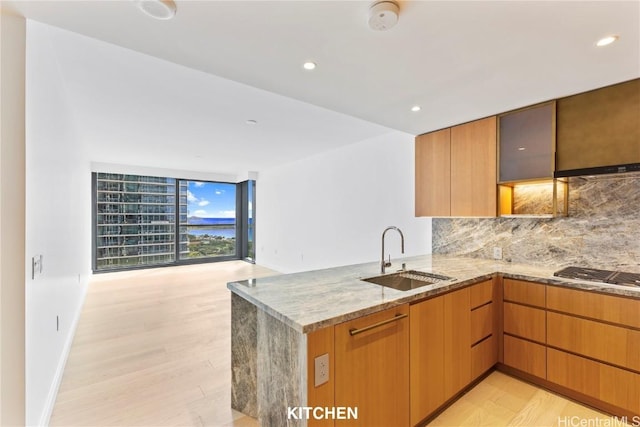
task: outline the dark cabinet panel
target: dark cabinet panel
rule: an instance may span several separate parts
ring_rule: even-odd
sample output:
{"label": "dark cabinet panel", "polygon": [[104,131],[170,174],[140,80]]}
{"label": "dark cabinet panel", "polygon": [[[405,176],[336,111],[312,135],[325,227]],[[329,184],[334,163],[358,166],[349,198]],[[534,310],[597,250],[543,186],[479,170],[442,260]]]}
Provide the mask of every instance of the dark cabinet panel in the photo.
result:
{"label": "dark cabinet panel", "polygon": [[628,164],[640,162],[640,78],[631,81],[557,100],[557,146],[556,171],[562,171]]}
{"label": "dark cabinet panel", "polygon": [[510,182],[527,180],[548,179],[553,177],[554,161],[555,127],[555,103],[553,102],[501,115],[499,121],[499,182]]}

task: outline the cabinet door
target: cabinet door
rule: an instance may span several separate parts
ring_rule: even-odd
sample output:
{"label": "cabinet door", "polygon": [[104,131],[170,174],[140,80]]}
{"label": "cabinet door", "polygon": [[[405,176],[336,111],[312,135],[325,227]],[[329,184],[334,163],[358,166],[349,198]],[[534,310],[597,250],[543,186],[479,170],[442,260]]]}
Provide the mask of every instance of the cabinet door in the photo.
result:
{"label": "cabinet door", "polygon": [[445,402],[444,387],[445,380],[443,367],[444,363],[444,297],[438,297],[415,304],[410,307],[410,365],[411,425],[416,425]]}
{"label": "cabinet door", "polygon": [[439,131],[417,136],[415,142],[415,216],[450,216],[450,128]]}
{"label": "cabinet door", "polygon": [[444,364],[445,386],[445,399],[450,398],[470,383],[471,379],[471,348],[470,344],[471,336],[470,291],[469,287],[444,295]]}
{"label": "cabinet door", "polygon": [[[409,426],[409,317],[396,318],[397,315],[409,315],[409,308],[407,304],[340,324],[335,326],[335,406],[358,408],[358,420],[336,420],[335,425],[364,426]],[[364,329],[377,324],[379,325],[354,335],[352,332]]]}
{"label": "cabinet door", "polygon": [[499,119],[499,182],[513,182],[527,180],[553,178],[555,146],[555,103],[553,102],[501,115]]}
{"label": "cabinet door", "polygon": [[640,78],[631,81],[557,100],[557,170],[562,171],[602,166],[627,164],[640,162]]}
{"label": "cabinet door", "polygon": [[496,160],[497,153],[496,130],[496,116],[468,123],[451,128],[451,216],[478,216],[495,217],[497,212],[497,183]]}

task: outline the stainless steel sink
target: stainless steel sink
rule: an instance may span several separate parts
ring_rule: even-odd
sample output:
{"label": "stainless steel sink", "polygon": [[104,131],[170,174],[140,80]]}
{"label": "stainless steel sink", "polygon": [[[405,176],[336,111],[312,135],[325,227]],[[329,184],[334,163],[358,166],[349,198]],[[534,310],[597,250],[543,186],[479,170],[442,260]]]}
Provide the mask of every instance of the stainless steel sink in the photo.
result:
{"label": "stainless steel sink", "polygon": [[395,289],[402,291],[406,291],[433,284],[439,283],[445,281],[452,280],[454,278],[433,273],[422,272],[413,270],[408,270],[395,273],[378,276],[362,279],[364,281]]}

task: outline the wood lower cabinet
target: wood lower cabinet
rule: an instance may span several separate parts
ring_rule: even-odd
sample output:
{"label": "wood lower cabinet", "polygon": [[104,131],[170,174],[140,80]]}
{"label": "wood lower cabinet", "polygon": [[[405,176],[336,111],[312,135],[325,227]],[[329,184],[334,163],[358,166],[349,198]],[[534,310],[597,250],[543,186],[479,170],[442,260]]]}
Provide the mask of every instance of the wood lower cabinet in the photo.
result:
{"label": "wood lower cabinet", "polygon": [[520,303],[525,305],[543,308],[546,308],[546,285],[538,283],[520,280],[505,278],[503,284],[503,300],[511,302]]}
{"label": "wood lower cabinet", "polygon": [[444,350],[444,297],[437,297],[410,306],[410,369],[411,425],[415,425],[437,409],[446,401],[445,395]]}
{"label": "wood lower cabinet", "polygon": [[512,335],[540,343],[544,344],[546,341],[546,314],[545,310],[526,306],[513,303],[505,302],[503,307],[504,319],[504,333]]}
{"label": "wood lower cabinet", "polygon": [[409,306],[407,304],[356,319],[335,326],[335,405],[339,407],[358,407],[358,420],[335,420],[335,425],[364,426],[409,426],[410,421],[409,376]]}
{"label": "wood lower cabinet", "polygon": [[416,216],[444,217],[449,216],[472,216],[495,217],[497,213],[496,158],[497,136],[497,120],[495,116],[418,136],[415,141],[415,169],[416,173],[415,188],[415,210]]}
{"label": "wood lower cabinet", "polygon": [[450,398],[467,386],[471,381],[471,350],[470,346],[471,336],[470,290],[468,287],[444,295],[444,352],[445,398]]}
{"label": "wood lower cabinet", "polygon": [[640,329],[640,300],[618,296],[585,291],[556,286],[547,286],[547,307],[548,309],[602,321]]}
{"label": "wood lower cabinet", "polygon": [[640,331],[628,328],[553,312],[547,312],[548,323],[547,342],[551,346],[617,366],[621,366],[640,373]]}
{"label": "wood lower cabinet", "polygon": [[497,341],[495,335],[491,335],[480,342],[471,347],[471,373],[472,379],[476,379],[489,370],[497,363]]}
{"label": "wood lower cabinet", "polygon": [[546,376],[547,363],[546,356],[546,346],[508,335],[504,335],[504,364],[530,374],[544,379]]}
{"label": "wood lower cabinet", "polygon": [[470,340],[471,352],[470,356],[471,362],[471,379],[474,380],[479,377],[490,369],[497,363],[498,357],[497,328],[496,317],[498,313],[495,308],[496,304],[494,301],[494,285],[493,280],[488,280],[470,287]]}
{"label": "wood lower cabinet", "polygon": [[503,360],[504,364],[540,378],[546,378],[546,328],[545,295],[546,291],[545,285],[532,282],[510,279],[504,279],[503,288]]}
{"label": "wood lower cabinet", "polygon": [[552,382],[587,396],[625,410],[634,416],[640,416],[640,374],[565,352],[548,347],[548,380]]}
{"label": "wood lower cabinet", "polygon": [[548,380],[594,400],[587,402],[617,415],[629,415],[640,416],[640,300],[554,286],[547,286],[547,364]]}
{"label": "wood lower cabinet", "polygon": [[[313,360],[318,355],[329,352],[330,382],[317,387],[308,383],[308,405],[313,406],[358,407],[358,420],[335,420],[335,425],[372,426],[412,426],[418,424],[454,399],[462,391],[501,360],[503,369],[590,405],[619,416],[640,414],[640,300],[512,279],[495,279],[486,281],[413,304],[400,306],[311,333],[308,337],[308,378],[313,379]],[[334,421],[309,420],[309,426],[334,426]],[[353,330],[367,329],[353,335]]]}
{"label": "wood lower cabinet", "polygon": [[416,425],[435,411],[470,384],[475,379],[493,367],[497,361],[497,341],[494,330],[493,301],[493,286],[492,279],[472,286],[464,288],[411,305],[410,310],[411,425]]}
{"label": "wood lower cabinet", "polygon": [[[332,367],[335,366],[334,351],[334,327],[326,327],[307,334],[307,371],[308,375],[307,388],[307,404],[311,407],[334,407],[335,371]],[[314,381],[315,375],[315,357],[327,354],[329,359],[329,367],[328,371],[329,377],[327,382],[316,386]],[[311,416],[307,421],[307,427],[334,427],[334,420],[329,418],[323,419],[317,419]]]}

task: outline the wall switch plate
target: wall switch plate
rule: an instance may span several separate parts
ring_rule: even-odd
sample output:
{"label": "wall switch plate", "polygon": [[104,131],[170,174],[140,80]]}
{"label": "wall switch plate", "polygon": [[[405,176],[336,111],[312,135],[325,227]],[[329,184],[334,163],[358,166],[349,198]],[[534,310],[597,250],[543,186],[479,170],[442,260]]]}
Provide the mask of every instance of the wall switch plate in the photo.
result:
{"label": "wall switch plate", "polygon": [[36,278],[38,276],[42,274],[43,264],[43,256],[41,255],[37,255],[33,257],[32,258],[32,280]]}
{"label": "wall switch plate", "polygon": [[496,260],[501,260],[503,259],[502,248],[500,247],[494,247],[493,250],[493,258]]}
{"label": "wall switch plate", "polygon": [[315,379],[314,383],[315,387],[317,387],[329,381],[329,357],[328,352],[322,355],[315,358],[315,362],[314,373]]}

